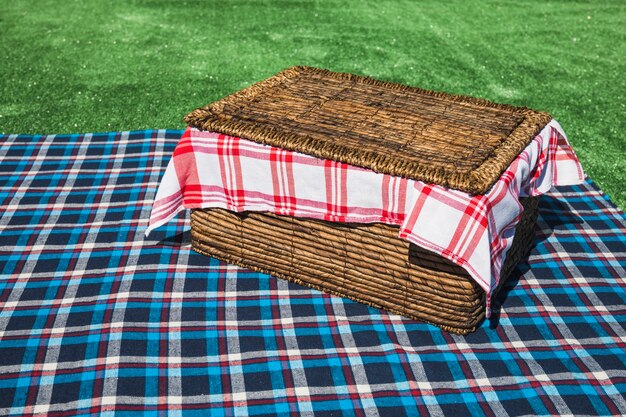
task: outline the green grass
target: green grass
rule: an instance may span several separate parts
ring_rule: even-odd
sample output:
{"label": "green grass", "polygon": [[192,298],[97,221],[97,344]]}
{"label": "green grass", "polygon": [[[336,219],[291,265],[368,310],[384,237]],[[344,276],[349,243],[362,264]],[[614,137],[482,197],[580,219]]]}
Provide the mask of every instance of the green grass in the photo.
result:
{"label": "green grass", "polygon": [[550,112],[561,123],[590,177],[622,208],[626,207],[626,142],[624,134],[626,75],[626,4],[622,1],[516,1],[461,1],[457,2],[423,1],[186,1],[33,1],[13,0],[0,2],[0,133],[56,133],[127,130],[145,128],[183,128],[182,116],[189,111],[293,65],[308,65],[356,73],[431,89],[483,97],[494,101],[532,107]]}

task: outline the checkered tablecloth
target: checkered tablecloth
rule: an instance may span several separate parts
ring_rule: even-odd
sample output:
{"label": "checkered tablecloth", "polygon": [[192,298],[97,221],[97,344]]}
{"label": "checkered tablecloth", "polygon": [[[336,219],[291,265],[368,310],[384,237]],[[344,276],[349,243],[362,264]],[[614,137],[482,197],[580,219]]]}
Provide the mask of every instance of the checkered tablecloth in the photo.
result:
{"label": "checkered tablecloth", "polygon": [[150,130],[127,133],[44,136],[0,136],[0,415],[129,415],[308,416],[490,415],[618,415],[626,413],[626,218],[593,183],[561,188],[541,197],[539,225],[530,257],[518,267],[495,301],[493,317],[474,333],[464,337],[343,299],[252,272],[195,253],[189,249],[188,218],[182,213],[144,239],[152,201],[181,131]]}
{"label": "checkered tablecloth", "polygon": [[400,237],[450,260],[464,268],[486,293],[486,309],[489,318],[492,290],[498,287],[502,265],[513,242],[514,230],[522,215],[520,196],[539,195],[546,192],[554,185],[571,185],[583,183],[585,175],[559,124],[553,119],[515,159],[486,194],[473,196],[466,193],[419,181],[402,179],[330,160],[324,160],[230,136],[188,128],[175,150],[155,198],[148,233],[184,209],[220,207],[233,211],[260,211],[292,216],[313,218],[337,222],[380,222],[399,226]]}

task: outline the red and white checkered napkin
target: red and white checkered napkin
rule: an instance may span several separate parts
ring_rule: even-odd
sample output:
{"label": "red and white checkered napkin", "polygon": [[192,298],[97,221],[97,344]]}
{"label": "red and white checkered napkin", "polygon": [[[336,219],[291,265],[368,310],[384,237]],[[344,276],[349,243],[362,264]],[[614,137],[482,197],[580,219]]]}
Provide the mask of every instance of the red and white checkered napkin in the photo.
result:
{"label": "red and white checkered napkin", "polygon": [[[188,128],[176,148],[161,183],[153,206],[147,234],[170,219],[182,209],[217,207],[235,211],[260,211],[339,222],[380,222],[400,226],[400,237],[439,254],[463,267],[489,295],[498,284],[503,260],[512,243],[514,230],[522,214],[519,197],[545,193],[554,185],[570,185],[583,183],[585,175],[559,124],[553,120],[545,127],[513,162],[487,194],[474,196],[439,186],[377,173],[343,163],[321,159],[225,135]],[[490,297],[486,297],[489,314]]]}

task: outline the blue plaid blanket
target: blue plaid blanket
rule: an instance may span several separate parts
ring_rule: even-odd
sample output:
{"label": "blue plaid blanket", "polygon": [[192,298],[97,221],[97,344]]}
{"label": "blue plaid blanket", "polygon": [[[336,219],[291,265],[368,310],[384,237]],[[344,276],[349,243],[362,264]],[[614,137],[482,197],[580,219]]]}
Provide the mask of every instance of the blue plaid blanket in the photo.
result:
{"label": "blue plaid blanket", "polygon": [[626,412],[626,218],[593,183],[559,189],[541,198],[539,224],[530,258],[519,266],[496,301],[496,314],[476,332],[465,337],[449,334],[433,327],[205,257],[189,250],[189,219],[182,214],[144,239],[151,201],[181,131],[149,130],[122,133],[44,136],[0,135],[0,415],[98,415],[103,414],[265,416],[542,415],[618,415]]}

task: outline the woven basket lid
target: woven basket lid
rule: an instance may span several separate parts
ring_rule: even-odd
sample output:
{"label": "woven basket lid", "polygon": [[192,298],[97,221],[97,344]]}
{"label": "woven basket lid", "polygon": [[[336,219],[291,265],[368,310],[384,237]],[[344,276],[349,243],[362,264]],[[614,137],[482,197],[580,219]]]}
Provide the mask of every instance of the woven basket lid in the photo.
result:
{"label": "woven basket lid", "polygon": [[549,114],[525,108],[493,103],[485,100],[431,91],[356,75],[308,67],[291,67],[271,77],[190,113],[184,118],[188,125],[203,130],[221,133],[326,159],[336,160],[382,173],[436,184],[474,194],[485,194],[513,160],[551,119]]}

